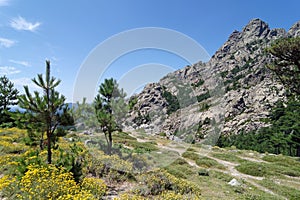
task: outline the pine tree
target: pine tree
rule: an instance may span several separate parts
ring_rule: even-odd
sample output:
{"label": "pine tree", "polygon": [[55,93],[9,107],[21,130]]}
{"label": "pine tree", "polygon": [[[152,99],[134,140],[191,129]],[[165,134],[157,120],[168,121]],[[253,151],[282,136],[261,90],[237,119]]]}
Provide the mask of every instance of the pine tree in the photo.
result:
{"label": "pine tree", "polygon": [[267,67],[273,71],[284,85],[293,93],[300,95],[300,37],[295,38],[283,38],[276,40],[268,49],[267,47],[267,51],[272,57],[272,63]]}
{"label": "pine tree", "polygon": [[[35,122],[39,124],[39,128],[42,130],[41,139],[41,149],[43,145],[43,132],[46,132],[46,136],[47,152],[48,152],[47,157],[48,163],[51,164],[52,159],[51,142],[55,136],[55,131],[60,124],[62,119],[61,115],[67,114],[65,113],[68,111],[63,109],[65,105],[65,97],[54,89],[59,85],[61,81],[53,77],[50,77],[50,61],[46,61],[46,69],[45,80],[42,74],[38,74],[37,78],[31,79],[35,84],[42,89],[43,93],[42,95],[36,91],[32,94],[29,91],[28,86],[24,86],[25,94],[19,97],[19,103],[20,107],[27,110],[28,122]],[[63,113],[58,112],[63,110]]]}
{"label": "pine tree", "polygon": [[124,99],[126,95],[123,90],[118,88],[117,81],[112,78],[110,79],[105,79],[103,83],[99,87],[98,95],[96,97],[94,101],[96,115],[101,128],[105,136],[107,143],[107,153],[111,155],[112,145],[112,132],[121,130],[121,123],[124,118],[126,111],[125,107],[127,107],[125,103]]}
{"label": "pine tree", "polygon": [[18,95],[18,90],[14,88],[14,84],[5,76],[1,76],[3,77],[0,77],[0,118],[0,124],[8,122],[11,122],[12,120],[8,114],[9,106],[15,105],[19,102],[17,101]]}

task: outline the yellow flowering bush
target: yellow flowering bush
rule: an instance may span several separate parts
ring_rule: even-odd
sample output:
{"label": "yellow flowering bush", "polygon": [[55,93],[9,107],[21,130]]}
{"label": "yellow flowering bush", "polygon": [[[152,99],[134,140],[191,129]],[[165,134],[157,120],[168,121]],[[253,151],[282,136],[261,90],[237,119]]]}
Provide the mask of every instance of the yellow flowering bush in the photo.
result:
{"label": "yellow flowering bush", "polygon": [[106,194],[107,188],[107,186],[104,181],[98,178],[90,177],[84,177],[80,185],[82,189],[88,191],[93,194],[96,199],[99,199]]}
{"label": "yellow flowering bush", "polygon": [[[65,171],[63,167],[58,168],[53,165],[49,165],[46,167],[41,166],[41,167],[31,165],[28,166],[28,170],[22,178],[19,183],[20,189],[20,193],[17,197],[20,199],[40,199],[38,200],[47,199],[73,199],[74,196],[79,199],[94,199],[93,195],[90,192],[80,188],[80,186],[76,184],[71,173]],[[80,197],[88,197],[86,198],[79,198]]]}
{"label": "yellow flowering bush", "polygon": [[162,194],[155,198],[155,200],[182,200],[184,199],[183,195],[175,193],[176,192],[163,192]]}
{"label": "yellow flowering bush", "polygon": [[144,197],[137,195],[125,193],[122,194],[118,196],[120,197],[114,198],[114,200],[146,200]]}
{"label": "yellow flowering bush", "polygon": [[140,176],[138,179],[142,186],[135,191],[142,195],[146,196],[151,195],[156,195],[160,194],[165,191],[172,191],[176,193],[177,194],[183,194],[181,195],[188,194],[193,196],[197,196],[197,197],[201,195],[200,189],[194,184],[185,180],[176,178],[176,177],[170,174],[164,170],[159,169],[147,173]]}
{"label": "yellow flowering bush", "polygon": [[7,164],[8,166],[10,162],[12,162],[15,156],[11,154],[4,154],[6,155],[1,155],[0,158],[0,164],[1,168],[6,167],[7,167]]}
{"label": "yellow flowering bush", "polygon": [[1,191],[5,189],[9,189],[12,183],[15,182],[15,179],[8,175],[6,175],[0,178],[0,191]]}
{"label": "yellow flowering bush", "polygon": [[1,138],[0,140],[5,141],[3,140],[10,142],[18,142],[22,141],[24,137],[26,134],[26,130],[24,130],[16,128],[6,128],[4,129],[0,129],[0,138]]}
{"label": "yellow flowering bush", "polygon": [[81,191],[81,193],[75,194],[66,194],[57,198],[57,200],[96,200],[92,194],[87,192],[88,191]]}
{"label": "yellow flowering bush", "polygon": [[107,177],[109,181],[123,181],[127,179],[129,175],[133,172],[133,164],[127,161],[123,160],[117,155],[106,155],[101,151],[97,151],[98,154],[94,156],[90,156],[90,159],[88,163],[88,168],[89,172],[95,176],[100,177]]}
{"label": "yellow flowering bush", "polygon": [[26,150],[29,148],[26,145],[12,142],[6,140],[2,140],[2,136],[0,136],[0,152],[7,153],[18,153]]}

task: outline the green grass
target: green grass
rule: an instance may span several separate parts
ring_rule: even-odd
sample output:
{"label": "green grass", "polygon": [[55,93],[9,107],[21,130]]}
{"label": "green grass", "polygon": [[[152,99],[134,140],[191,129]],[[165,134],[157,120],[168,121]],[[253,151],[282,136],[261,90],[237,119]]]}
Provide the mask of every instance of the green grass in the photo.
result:
{"label": "green grass", "polygon": [[228,174],[221,172],[213,170],[210,170],[210,177],[218,179],[225,182],[226,183],[227,183],[233,179],[234,177]]}
{"label": "green grass", "polygon": [[237,163],[241,163],[245,162],[245,160],[241,158],[238,157],[238,156],[231,154],[233,153],[228,152],[224,152],[222,153],[212,153],[211,155],[216,158],[226,161]]}
{"label": "green grass", "polygon": [[113,139],[114,141],[125,140],[137,140],[137,139],[131,136],[127,133],[123,132],[119,132],[115,134],[113,134]]}
{"label": "green grass", "polygon": [[255,162],[246,161],[244,162],[235,168],[239,171],[239,172],[253,176],[263,177],[264,176],[268,175],[268,172],[269,170],[264,164]]}
{"label": "green grass", "polygon": [[276,163],[280,163],[281,165],[288,166],[294,166],[294,165],[300,168],[300,160],[299,158],[295,158],[281,155],[267,155],[263,157],[262,160],[269,162]]}
{"label": "green grass", "polygon": [[179,158],[174,161],[174,162],[164,168],[170,173],[178,178],[188,179],[193,176],[197,175],[197,173],[195,169],[189,165],[186,161],[181,158]]}
{"label": "green grass", "polygon": [[210,168],[212,168],[225,169],[225,166],[222,165],[217,162],[217,161],[207,157],[200,157],[196,160],[196,164],[201,167]]}
{"label": "green grass", "polygon": [[183,153],[182,156],[182,157],[190,159],[196,161],[199,157],[199,155],[195,153],[190,151],[187,151]]}
{"label": "green grass", "polygon": [[300,196],[300,190],[298,190],[294,188],[288,187],[284,185],[280,184],[280,185],[271,180],[263,180],[258,183],[265,187],[271,190],[277,194],[278,194],[292,200],[298,200]]}

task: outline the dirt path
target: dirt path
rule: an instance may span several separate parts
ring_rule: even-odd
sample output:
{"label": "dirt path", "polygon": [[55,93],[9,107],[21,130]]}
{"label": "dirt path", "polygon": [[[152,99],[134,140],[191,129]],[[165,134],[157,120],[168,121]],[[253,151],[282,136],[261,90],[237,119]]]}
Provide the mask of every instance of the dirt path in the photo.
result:
{"label": "dirt path", "polygon": [[[286,199],[285,197],[281,196],[266,188],[255,182],[255,180],[259,180],[259,181],[264,179],[264,177],[258,177],[245,174],[244,174],[240,172],[234,167],[238,166],[238,164],[227,161],[222,160],[208,155],[208,151],[204,149],[202,153],[198,152],[196,152],[198,155],[207,157],[216,161],[220,164],[224,165],[226,167],[226,171],[222,170],[216,170],[218,171],[229,174],[234,177],[241,179],[242,179],[247,182],[261,190],[267,193]],[[179,153],[182,159],[186,160],[191,166],[199,168],[199,167],[195,162],[185,158],[181,156],[184,151],[184,149],[177,149],[173,147],[163,146],[162,147],[162,148],[175,151]],[[257,162],[264,162],[262,161],[257,159],[246,157],[245,161],[246,160]],[[243,157],[239,157],[243,159],[245,158]]]}
{"label": "dirt path", "polygon": [[[226,170],[214,169],[213,170],[228,174],[236,178],[241,179],[248,183],[265,192],[270,194],[281,198],[286,199],[288,198],[286,198],[273,192],[273,191],[266,188],[254,181],[260,181],[264,179],[264,177],[251,176],[251,175],[244,174],[238,171],[236,168],[239,164],[219,159],[209,155],[210,149],[206,149],[202,148],[197,150],[200,150],[194,153],[196,153],[200,156],[207,157],[216,161],[226,167]],[[190,165],[193,167],[201,168],[195,163],[195,161],[182,157],[182,155],[190,145],[179,144],[181,148],[176,147],[176,145],[168,143],[169,144],[161,144],[159,142],[157,146],[161,149],[177,152],[180,156],[183,159]],[[262,160],[254,158],[239,156],[241,159],[248,160],[254,162],[267,162]],[[137,137],[139,133],[134,133],[130,134],[130,135],[136,138],[138,142],[147,142],[150,140],[141,139]]]}

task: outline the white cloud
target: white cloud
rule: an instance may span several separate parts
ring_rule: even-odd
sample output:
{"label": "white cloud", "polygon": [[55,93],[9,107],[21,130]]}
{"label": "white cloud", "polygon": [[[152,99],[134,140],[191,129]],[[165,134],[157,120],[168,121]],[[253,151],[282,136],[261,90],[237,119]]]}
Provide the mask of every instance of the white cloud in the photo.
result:
{"label": "white cloud", "polygon": [[8,48],[12,46],[17,42],[6,38],[4,38],[0,37],[0,46]]}
{"label": "white cloud", "polygon": [[20,16],[17,18],[12,19],[10,23],[11,27],[17,30],[23,30],[30,31],[34,32],[41,24],[40,22],[36,22],[34,23],[26,21],[23,17]]}
{"label": "white cloud", "polygon": [[9,0],[0,0],[0,6],[8,6],[9,4]]}
{"label": "white cloud", "polygon": [[19,61],[11,59],[10,58],[9,62],[16,64],[22,65],[28,67],[30,66],[30,63],[26,61]]}
{"label": "white cloud", "polygon": [[29,88],[30,92],[38,90],[36,91],[40,91],[40,88],[36,85],[33,83],[31,78],[23,77],[24,78],[13,79],[11,80],[14,84],[16,88],[20,91],[22,91],[23,87],[23,86],[27,85]]}
{"label": "white cloud", "polygon": [[16,67],[8,66],[0,66],[0,75],[7,75],[20,73],[21,71],[15,68]]}

